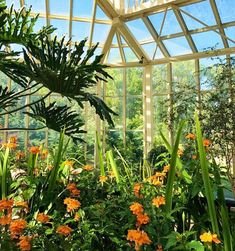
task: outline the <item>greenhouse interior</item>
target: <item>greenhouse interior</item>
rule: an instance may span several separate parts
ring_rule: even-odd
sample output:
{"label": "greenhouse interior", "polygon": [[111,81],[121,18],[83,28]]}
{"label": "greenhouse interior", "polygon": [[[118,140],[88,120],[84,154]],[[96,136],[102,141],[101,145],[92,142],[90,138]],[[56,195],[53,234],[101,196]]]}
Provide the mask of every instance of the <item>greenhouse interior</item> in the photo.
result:
{"label": "greenhouse interior", "polygon": [[0,230],[0,251],[27,251],[31,250],[52,251],[210,251],[235,251],[235,245],[235,29],[235,0],[56,0],[0,0]]}

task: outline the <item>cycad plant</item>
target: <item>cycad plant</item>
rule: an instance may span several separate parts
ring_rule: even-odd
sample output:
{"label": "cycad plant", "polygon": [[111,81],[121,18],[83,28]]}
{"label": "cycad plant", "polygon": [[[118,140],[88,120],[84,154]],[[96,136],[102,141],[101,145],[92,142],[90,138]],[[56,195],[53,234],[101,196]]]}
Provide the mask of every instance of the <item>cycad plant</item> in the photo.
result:
{"label": "cycad plant", "polygon": [[[30,111],[26,111],[29,116],[41,122],[42,126],[36,130],[45,127],[59,132],[64,130],[65,135],[69,136],[76,140],[80,139],[79,134],[85,131],[80,129],[83,124],[79,112],[71,109],[75,101],[83,109],[85,101],[95,108],[96,112],[102,120],[107,120],[109,124],[113,124],[111,116],[114,112],[95,94],[90,92],[90,88],[96,86],[99,81],[106,81],[111,77],[105,70],[107,66],[101,64],[102,55],[96,56],[92,59],[98,44],[85,51],[86,38],[73,46],[72,47],[70,39],[67,43],[64,37],[60,39],[56,37],[50,39],[53,35],[55,29],[51,26],[42,28],[39,32],[34,32],[35,23],[37,22],[38,16],[30,17],[30,9],[23,8],[17,11],[13,9],[13,6],[7,10],[4,1],[0,0],[0,71],[7,75],[9,78],[17,84],[17,90],[8,90],[0,85],[0,116],[7,114],[13,114],[30,106]],[[46,105],[45,99],[52,94],[57,94],[59,97],[67,99],[67,105],[59,106],[55,102]],[[16,106],[19,100],[33,94],[39,98],[17,108]],[[9,51],[9,47],[12,43],[22,46],[22,51],[13,52]],[[44,94],[39,96],[39,92],[43,87]],[[29,128],[11,128],[19,130],[26,130]],[[1,128],[0,130],[4,130],[7,128]]]}

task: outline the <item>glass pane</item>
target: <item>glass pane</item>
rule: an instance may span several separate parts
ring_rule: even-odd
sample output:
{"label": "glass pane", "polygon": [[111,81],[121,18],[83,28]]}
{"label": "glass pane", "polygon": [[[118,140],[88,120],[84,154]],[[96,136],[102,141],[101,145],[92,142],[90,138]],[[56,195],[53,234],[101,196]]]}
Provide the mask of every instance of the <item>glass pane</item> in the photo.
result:
{"label": "glass pane", "polygon": [[180,37],[171,39],[163,40],[163,42],[171,56],[176,56],[180,55],[193,53],[185,37]]}
{"label": "glass pane", "polygon": [[30,131],[29,134],[29,140],[28,144],[32,146],[39,146],[46,143],[45,142],[46,135],[45,131]]}
{"label": "glass pane", "polygon": [[100,5],[97,5],[96,10],[96,19],[106,20],[110,20],[109,19],[103,11],[99,6]]}
{"label": "glass pane", "polygon": [[219,49],[224,47],[223,44],[222,40],[220,35],[213,31],[207,31],[209,32],[205,32],[194,34],[192,34],[192,37],[199,52],[200,51],[210,50],[213,48]]}
{"label": "glass pane", "polygon": [[73,16],[76,17],[83,17],[88,18],[92,17],[93,1],[94,0],[73,0]]}
{"label": "glass pane", "polygon": [[229,21],[234,21],[235,13],[235,9],[234,0],[216,0],[216,2],[222,23],[231,22]]}
{"label": "glass pane", "polygon": [[84,38],[89,37],[91,24],[92,23],[86,22],[73,21],[72,24],[72,39],[74,42],[83,40]]}
{"label": "glass pane", "polygon": [[109,54],[107,62],[112,64],[113,63],[121,63],[122,61],[120,53],[119,48],[111,48]]}
{"label": "glass pane", "polygon": [[167,94],[168,92],[167,75],[167,65],[163,64],[164,65],[157,65],[153,66],[153,73],[152,79],[153,93],[160,94]]}
{"label": "glass pane", "polygon": [[[228,27],[224,29],[225,31],[226,36],[231,39],[235,41],[235,26],[231,26],[233,27]],[[235,47],[235,42],[233,42],[229,40],[228,41],[230,47]]]}
{"label": "glass pane", "polygon": [[60,1],[59,3],[59,5],[57,0],[49,0],[49,6],[50,14],[57,14],[64,15],[68,16],[70,11],[70,7],[69,5],[70,1],[64,0]]}
{"label": "glass pane", "polygon": [[[182,10],[188,13],[194,17],[198,19],[209,26],[215,25],[216,23],[213,12],[211,8],[210,3],[207,1],[203,1],[201,2],[192,4],[181,7]],[[182,14],[188,29],[191,30],[198,29],[204,27],[206,27],[191,17],[187,15],[182,12]],[[206,16],[205,14],[206,12]]]}
{"label": "glass pane", "polygon": [[127,96],[126,113],[126,123],[127,129],[135,130],[138,129],[142,129],[143,127],[143,102],[142,97],[136,96]]}
{"label": "glass pane", "polygon": [[[13,127],[19,128],[17,127],[21,128],[24,128],[25,126],[25,114],[23,112],[27,111],[24,109],[22,110],[21,110],[15,113],[10,115],[9,118],[9,128],[15,128]],[[11,110],[14,110],[15,108],[19,108],[25,105],[26,101],[25,97],[23,98],[21,98],[18,102],[16,107],[11,107]]]}
{"label": "glass pane", "polygon": [[167,96],[165,95],[161,96],[155,96],[153,99],[154,118],[154,122],[155,130],[154,128],[155,136],[155,141],[158,145],[161,141],[163,144],[162,139],[159,135],[159,129],[166,137],[168,134],[168,127],[167,123],[168,117],[168,111],[169,101]]}
{"label": "glass pane", "polygon": [[128,95],[140,95],[142,94],[143,78],[143,68],[127,68],[126,71],[126,91]]}
{"label": "glass pane", "polygon": [[116,129],[124,127],[123,126],[123,103],[122,105],[123,99],[121,98],[108,98],[108,96],[105,100],[105,102],[112,110],[118,114],[117,116],[113,116],[113,121],[115,125],[114,125]]}
{"label": "glass pane", "polygon": [[56,28],[58,29],[54,31],[53,35],[56,35],[60,40],[64,35],[68,41],[69,37],[69,22],[68,20],[56,19],[50,19],[50,24]]}
{"label": "glass pane", "polygon": [[122,131],[110,130],[107,132],[106,133],[106,146],[107,150],[111,148],[112,150],[115,146],[116,147],[119,149],[123,149],[124,145],[123,147],[123,133]]}
{"label": "glass pane", "polygon": [[34,32],[37,32],[41,30],[43,26],[46,26],[46,18],[39,17],[36,23],[35,24],[34,28]]}
{"label": "glass pane", "polygon": [[116,34],[115,33],[112,41],[112,45],[117,46],[118,44],[118,42]]}
{"label": "glass pane", "polygon": [[98,43],[96,42],[103,43],[104,43],[108,35],[108,33],[110,29],[111,26],[106,24],[101,24],[95,23],[94,28],[92,40],[93,43]]}
{"label": "glass pane", "polygon": [[6,4],[9,9],[13,3],[14,5],[14,9],[19,9],[21,7],[20,4],[20,0],[6,0]]}
{"label": "glass pane", "polygon": [[130,21],[126,23],[128,27],[132,33],[136,38],[139,41],[153,39],[150,33],[142,20],[143,19],[135,19],[137,20]]}
{"label": "glass pane", "polygon": [[142,47],[145,51],[149,57],[150,59],[154,59],[153,58],[156,48],[156,43],[147,43],[149,44],[145,44],[141,45]]}
{"label": "glass pane", "polygon": [[182,32],[182,30],[177,20],[173,11],[168,9],[162,30],[161,34],[160,33],[160,31],[164,17],[165,13],[163,12],[162,12],[149,16],[150,20],[155,28],[158,34],[162,36],[168,35],[176,33]]}
{"label": "glass pane", "polygon": [[122,96],[123,94],[123,69],[109,69],[108,72],[113,78],[113,80],[111,79],[110,78],[106,84],[105,82],[106,92],[106,96]]}
{"label": "glass pane", "polygon": [[128,47],[124,47],[123,50],[124,50],[125,58],[127,62],[138,62],[139,60],[133,51]]}
{"label": "glass pane", "polygon": [[44,13],[46,12],[45,1],[39,0],[25,0],[24,2],[27,7],[30,8],[28,7],[32,6],[32,12],[37,13]]}
{"label": "glass pane", "polygon": [[155,56],[154,60],[155,59],[159,59],[164,58],[164,56],[159,47],[158,46]]}

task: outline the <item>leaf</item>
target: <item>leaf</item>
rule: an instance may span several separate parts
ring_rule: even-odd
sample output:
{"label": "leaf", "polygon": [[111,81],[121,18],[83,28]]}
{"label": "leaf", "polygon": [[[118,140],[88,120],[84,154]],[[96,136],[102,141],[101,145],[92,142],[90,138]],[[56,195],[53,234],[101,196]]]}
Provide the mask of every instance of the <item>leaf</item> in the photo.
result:
{"label": "leaf", "polygon": [[204,251],[205,249],[203,245],[200,241],[196,241],[194,240],[186,244],[186,246],[189,250],[193,250],[191,249],[198,251]]}
{"label": "leaf", "polygon": [[80,129],[84,124],[79,114],[75,112],[70,110],[70,107],[66,105],[64,106],[57,106],[55,101],[48,106],[46,106],[44,101],[41,102],[36,104],[32,106],[31,107],[32,112],[25,112],[25,114],[27,114],[31,117],[41,122],[50,129],[51,129],[55,131],[60,132],[64,129],[65,131],[65,135],[69,136],[70,138],[71,136],[74,141],[84,141],[80,138],[80,134],[85,132],[86,131]]}

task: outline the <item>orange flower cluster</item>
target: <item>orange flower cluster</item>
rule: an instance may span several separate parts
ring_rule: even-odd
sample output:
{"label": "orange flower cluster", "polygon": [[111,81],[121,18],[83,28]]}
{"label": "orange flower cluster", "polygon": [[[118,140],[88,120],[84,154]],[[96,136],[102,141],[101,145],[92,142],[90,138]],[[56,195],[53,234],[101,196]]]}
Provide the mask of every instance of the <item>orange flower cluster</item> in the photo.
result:
{"label": "orange flower cluster", "polygon": [[36,220],[39,222],[44,223],[48,223],[50,220],[50,216],[49,216],[46,214],[42,213],[38,213]]}
{"label": "orange flower cluster", "polygon": [[149,223],[150,219],[148,215],[145,213],[143,214],[138,214],[137,217],[137,226],[145,225]]}
{"label": "orange flower cluster", "polygon": [[182,157],[184,152],[183,153],[183,149],[178,149],[177,153],[178,157]]}
{"label": "orange flower cluster", "polygon": [[11,136],[8,141],[7,143],[2,143],[2,146],[6,148],[15,149],[17,146],[17,137],[15,136]]}
{"label": "orange flower cluster", "polygon": [[30,146],[29,152],[32,154],[36,154],[40,153],[40,147],[36,146],[32,146],[31,148]]}
{"label": "orange flower cluster", "polygon": [[134,191],[134,195],[138,198],[143,198],[143,195],[140,195],[140,191],[143,186],[142,184],[138,183],[137,182],[134,186],[133,191]]}
{"label": "orange flower cluster", "polygon": [[157,172],[152,176],[148,179],[149,182],[156,186],[161,186],[163,184],[164,180],[164,179],[166,176],[166,172],[164,171],[162,172]]}
{"label": "orange flower cluster", "polygon": [[16,219],[18,220],[14,220],[10,223],[10,227],[9,228],[11,233],[11,237],[14,238],[18,238],[18,236],[22,234],[23,230],[26,228],[27,224],[27,222],[23,219]]}
{"label": "orange flower cluster", "polygon": [[3,199],[1,200],[0,201],[0,211],[8,210],[6,211],[9,213],[13,212],[12,211],[12,209],[14,202],[11,198],[10,200]]}
{"label": "orange flower cluster", "polygon": [[151,241],[149,237],[146,232],[145,232],[142,230],[128,230],[127,239],[127,240],[135,242],[135,249],[136,251],[140,250],[141,246],[143,245],[147,245],[151,244]]}
{"label": "orange flower cluster", "polygon": [[65,236],[69,235],[72,231],[72,229],[66,225],[64,225],[57,227],[57,228],[56,232]]}
{"label": "orange flower cluster", "polygon": [[152,203],[154,205],[158,208],[162,205],[166,204],[165,203],[165,197],[161,196],[157,196],[156,198],[153,198]]}
{"label": "orange flower cluster", "polygon": [[29,211],[28,203],[25,201],[17,201],[19,202],[15,202],[15,206],[23,208],[26,213],[30,212]]}
{"label": "orange flower cluster", "polygon": [[29,251],[31,250],[31,246],[30,242],[32,238],[33,237],[27,236],[22,236],[18,239],[20,240],[18,244],[19,248],[20,246],[21,251]]}
{"label": "orange flower cluster", "polygon": [[99,182],[103,185],[108,179],[108,177],[103,175],[102,175],[100,176],[99,177]]}
{"label": "orange flower cluster", "polygon": [[82,168],[87,171],[92,171],[93,169],[94,168],[90,165],[86,165]]}
{"label": "orange flower cluster", "polygon": [[64,204],[67,205],[67,212],[71,212],[80,208],[81,204],[79,201],[71,198],[65,198],[64,200]]}
{"label": "orange flower cluster", "polygon": [[188,133],[185,137],[186,139],[195,140],[196,139],[196,135],[192,133]]}
{"label": "orange flower cluster", "polygon": [[78,189],[77,188],[75,183],[69,183],[67,186],[67,188],[70,192],[72,196],[79,196],[80,194],[80,190]]}
{"label": "orange flower cluster", "polygon": [[19,160],[25,157],[25,153],[21,151],[18,151],[16,154],[16,159]]}
{"label": "orange flower cluster", "polygon": [[130,209],[134,215],[138,215],[142,213],[144,210],[142,204],[138,203],[139,202],[134,202],[130,207]]}
{"label": "orange flower cluster", "polygon": [[165,173],[169,172],[170,168],[170,165],[165,165],[163,168],[163,173]]}
{"label": "orange flower cluster", "polygon": [[204,139],[203,141],[203,145],[206,147],[208,147],[213,143],[208,139]]}
{"label": "orange flower cluster", "polygon": [[0,217],[0,225],[4,226],[10,224],[12,219],[11,214],[7,214],[9,215],[4,215]]}
{"label": "orange flower cluster", "polygon": [[218,239],[217,234],[211,234],[210,232],[207,232],[203,233],[201,236],[200,234],[200,238],[201,242],[211,243],[213,242],[217,244],[221,243],[222,242]]}

